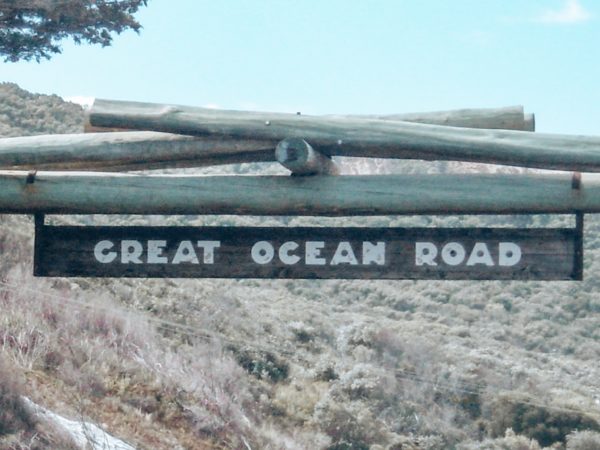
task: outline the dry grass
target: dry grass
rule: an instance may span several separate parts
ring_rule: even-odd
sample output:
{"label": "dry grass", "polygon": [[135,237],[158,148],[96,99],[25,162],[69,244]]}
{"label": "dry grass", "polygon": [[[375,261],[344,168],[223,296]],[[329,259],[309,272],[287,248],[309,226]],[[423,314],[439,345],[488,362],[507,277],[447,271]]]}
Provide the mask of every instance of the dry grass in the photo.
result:
{"label": "dry grass", "polygon": [[26,389],[15,368],[4,360],[4,356],[0,354],[0,449],[29,450],[56,449],[69,450],[78,448],[74,441],[62,430],[56,428],[53,424],[42,420],[33,413],[23,399],[23,395]]}
{"label": "dry grass", "polygon": [[230,354],[226,353],[217,342],[200,341],[191,336],[166,338],[138,314],[129,313],[116,305],[109,298],[96,295],[91,302],[89,292],[83,297],[74,296],[67,290],[50,289],[47,283],[31,280],[17,267],[10,272],[7,282],[9,286],[28,286],[28,289],[0,289],[0,308],[4,313],[0,318],[0,353],[27,377],[35,389],[27,394],[49,407],[63,407],[67,414],[106,425],[110,432],[145,448],[168,448],[174,444],[187,448],[238,447],[245,444],[262,447],[266,444],[277,447],[257,425],[263,422],[247,374]]}

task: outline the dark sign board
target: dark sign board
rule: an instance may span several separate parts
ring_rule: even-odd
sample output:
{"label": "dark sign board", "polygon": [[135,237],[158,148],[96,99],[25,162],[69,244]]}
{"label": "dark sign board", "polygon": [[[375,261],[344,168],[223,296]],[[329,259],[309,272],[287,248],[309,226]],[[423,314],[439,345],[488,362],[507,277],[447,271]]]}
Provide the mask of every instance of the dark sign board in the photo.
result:
{"label": "dark sign board", "polygon": [[582,279],[581,228],[548,229],[474,228],[444,228],[254,227],[137,227],[50,226],[38,224],[36,231],[34,274],[40,276],[99,277],[274,278],[337,279],[444,279],[565,280]]}

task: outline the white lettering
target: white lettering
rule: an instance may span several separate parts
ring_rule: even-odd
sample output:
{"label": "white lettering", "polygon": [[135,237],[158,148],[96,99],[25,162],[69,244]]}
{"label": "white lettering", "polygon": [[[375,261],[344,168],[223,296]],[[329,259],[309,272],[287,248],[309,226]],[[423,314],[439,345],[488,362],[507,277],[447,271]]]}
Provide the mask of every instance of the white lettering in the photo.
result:
{"label": "white lettering", "polygon": [[370,242],[363,242],[362,249],[362,264],[366,265],[370,264],[383,265],[385,264],[385,242],[378,242],[374,244]]}
{"label": "white lettering", "polygon": [[453,266],[459,265],[464,261],[466,254],[464,247],[460,244],[456,242],[450,242],[442,248],[441,256],[443,261],[447,264]]}
{"label": "white lettering", "polygon": [[172,260],[172,264],[188,263],[195,264],[200,264],[195,250],[193,246],[191,241],[185,240],[186,241],[181,241]]}
{"label": "white lettering", "polygon": [[289,241],[282,244],[279,249],[279,258],[284,264],[291,265],[295,264],[302,259],[298,256],[289,253],[295,250],[300,246],[295,242]]}
{"label": "white lettering", "polygon": [[143,248],[140,242],[133,240],[123,240],[121,243],[121,263],[128,263],[141,264],[142,262],[140,258],[143,252]]}
{"label": "white lettering", "polygon": [[433,266],[437,266],[437,262],[434,261],[438,254],[438,249],[433,243],[429,242],[416,242],[415,247],[415,264],[418,266],[428,265]]}
{"label": "white lettering", "polygon": [[149,240],[147,244],[147,262],[150,264],[163,264],[168,263],[168,258],[162,255],[163,251],[167,244],[166,240]]}
{"label": "white lettering", "polygon": [[95,258],[98,262],[106,264],[114,261],[117,257],[117,253],[113,251],[107,251],[114,247],[114,243],[110,241],[106,240],[102,240],[95,245],[94,250],[94,254]]}
{"label": "white lettering", "polygon": [[513,266],[519,263],[521,259],[522,254],[521,249],[517,244],[510,242],[500,242],[499,245],[499,266]]}
{"label": "white lettering", "polygon": [[472,266],[478,264],[483,264],[487,266],[495,266],[493,261],[487,245],[481,242],[477,242],[473,248],[466,264],[468,266]]}
{"label": "white lettering", "polygon": [[357,265],[358,263],[350,243],[346,241],[343,241],[338,244],[338,246],[330,263],[330,265],[348,264],[353,265]]}
{"label": "white lettering", "polygon": [[326,263],[325,258],[321,257],[321,250],[325,247],[325,242],[321,241],[307,241],[305,245],[305,259],[306,265],[325,265]]}
{"label": "white lettering", "polygon": [[266,241],[259,241],[252,246],[251,252],[251,256],[254,262],[260,264],[266,264],[272,261],[274,254],[274,250],[273,245]]}
{"label": "white lettering", "polygon": [[203,249],[203,263],[208,264],[214,264],[215,249],[220,247],[221,243],[220,241],[198,241],[197,244],[198,247]]}

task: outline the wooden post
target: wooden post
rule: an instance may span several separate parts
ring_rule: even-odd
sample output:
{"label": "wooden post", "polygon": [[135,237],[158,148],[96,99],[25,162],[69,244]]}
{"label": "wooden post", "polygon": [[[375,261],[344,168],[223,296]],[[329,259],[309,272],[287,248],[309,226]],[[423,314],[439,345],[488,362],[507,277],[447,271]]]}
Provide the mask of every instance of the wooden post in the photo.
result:
{"label": "wooden post", "polygon": [[295,137],[305,139],[317,150],[325,155],[436,160],[451,160],[490,163],[563,170],[600,171],[600,137],[528,133],[516,131],[463,128],[371,119],[322,117],[287,114],[210,110],[202,108],[178,107],[167,107],[160,105],[97,100],[90,113],[90,120],[93,126],[111,127],[115,126],[171,132],[206,137],[211,136],[250,142],[257,140],[272,143],[273,147],[281,140]]}
{"label": "wooden post", "polygon": [[288,177],[284,176],[178,176],[37,172],[34,183],[27,183],[28,172],[0,172],[0,213],[93,214],[215,214],[341,216],[359,215],[446,214],[600,213],[600,175],[584,174],[579,190],[572,187],[571,175],[502,175],[498,174],[456,175],[413,175]]}
{"label": "wooden post", "polygon": [[335,163],[331,159],[331,158],[316,151],[305,141],[299,138],[285,139],[278,143],[275,150],[275,156],[278,162],[291,171],[293,175],[314,175],[318,174],[325,175],[339,175],[339,169]]}

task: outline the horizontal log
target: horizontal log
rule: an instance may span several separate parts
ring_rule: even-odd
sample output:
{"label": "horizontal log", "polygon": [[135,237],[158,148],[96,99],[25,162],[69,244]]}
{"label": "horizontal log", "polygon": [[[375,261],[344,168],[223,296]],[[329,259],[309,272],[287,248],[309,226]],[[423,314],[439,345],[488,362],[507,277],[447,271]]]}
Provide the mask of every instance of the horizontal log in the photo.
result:
{"label": "horizontal log", "polygon": [[[523,131],[535,131],[535,122],[533,114],[524,114],[523,106],[514,106],[495,108],[464,109],[443,111],[381,115],[331,115],[327,117],[348,118],[356,118],[390,120],[459,127],[469,128],[500,129]],[[124,131],[124,128],[114,128],[94,126],[90,125],[90,114],[86,113],[84,128],[84,133],[119,131]]]}
{"label": "horizontal log", "polygon": [[128,132],[52,135],[0,139],[0,167],[9,169],[66,170],[93,170],[106,171],[143,170],[164,168],[193,167],[246,162],[274,161],[273,147],[268,143],[229,140],[225,141],[218,138],[208,138],[200,139],[186,136],[144,131],[140,132]]}
{"label": "horizontal log", "polygon": [[[213,165],[255,162],[274,161],[272,142],[263,143],[254,141],[213,138],[202,138],[147,131],[128,131],[122,128],[93,127],[87,118],[85,129],[86,133],[95,133],[88,136],[76,135],[61,135],[22,137],[0,139],[0,168],[9,169],[116,171],[145,170],[168,168],[202,167]],[[379,118],[385,120],[403,120],[454,126],[518,129],[523,128],[524,120],[523,107],[517,106],[495,109],[472,109],[440,112],[374,116],[363,116],[367,118]]]}
{"label": "horizontal log", "polygon": [[282,176],[216,176],[212,177],[149,175],[39,172],[33,177],[26,172],[2,171],[0,175],[0,213],[115,214],[210,214],[334,216],[367,215],[424,214],[495,214],[600,212],[600,175],[585,174],[580,183],[573,183],[569,174],[537,175],[423,175],[286,177]]}
{"label": "horizontal log", "polygon": [[290,114],[230,111],[101,100],[96,100],[90,114],[90,122],[95,126],[151,130],[206,137],[219,137],[250,142],[257,140],[272,143],[273,147],[281,140],[295,137],[305,139],[317,150],[329,156],[342,156],[464,161],[501,164],[549,169],[587,171],[600,171],[600,137],[529,133],[516,131],[463,128],[372,119],[323,117]]}
{"label": "horizontal log", "polygon": [[311,145],[302,139],[294,138],[290,139],[285,139],[277,144],[275,151],[275,156],[278,162],[291,171],[293,175],[315,175],[319,174],[326,175],[339,175],[340,170],[336,164],[328,157],[314,150]]}
{"label": "horizontal log", "polygon": [[[86,132],[97,131],[103,132],[86,135],[58,135],[6,138],[0,140],[0,168],[9,169],[115,171],[146,170],[169,168],[202,167],[214,165],[254,162],[274,161],[272,142],[267,142],[224,140],[220,138],[202,138],[147,131],[133,131],[115,132],[116,128],[103,128],[93,127],[87,123]],[[403,115],[377,116],[385,120],[403,119],[457,126],[467,126],[496,128],[502,126],[509,128],[517,126],[524,116],[521,106],[495,109],[465,110]]]}
{"label": "horizontal log", "polygon": [[500,129],[522,131],[535,131],[535,123],[533,114],[524,114],[523,106],[511,106],[500,108],[462,109],[456,110],[388,115],[367,115],[345,116],[346,117],[402,121],[426,124],[450,126],[467,128]]}

